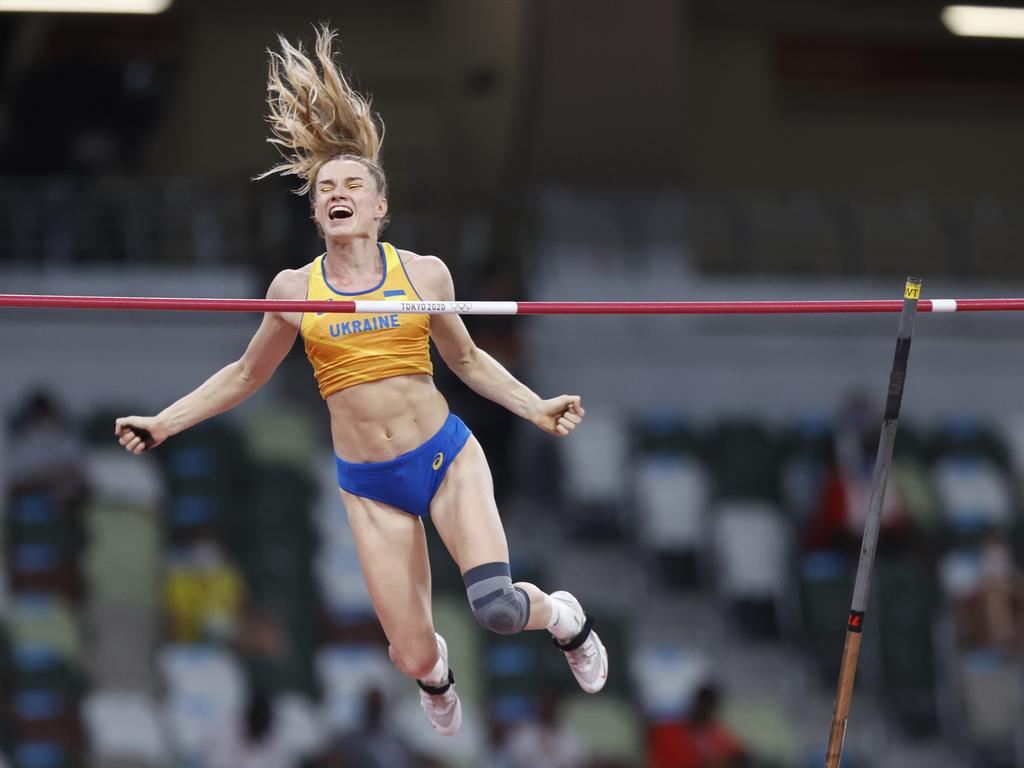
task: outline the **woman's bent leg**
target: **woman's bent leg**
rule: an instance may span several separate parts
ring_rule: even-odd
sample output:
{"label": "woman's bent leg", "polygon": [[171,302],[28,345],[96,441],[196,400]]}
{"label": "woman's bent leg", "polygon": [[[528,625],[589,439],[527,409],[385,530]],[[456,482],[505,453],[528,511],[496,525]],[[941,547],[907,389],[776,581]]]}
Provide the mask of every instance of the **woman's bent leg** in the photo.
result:
{"label": "woman's bent leg", "polygon": [[431,505],[431,513],[438,531],[463,575],[474,615],[481,624],[493,631],[504,634],[527,629],[548,629],[561,645],[572,672],[583,689],[591,694],[602,689],[607,678],[608,664],[607,652],[576,599],[565,591],[548,595],[534,585],[522,581],[512,585],[508,568],[509,559],[507,543],[495,502],[490,471],[481,447],[475,438],[471,436],[450,467]]}
{"label": "woman's bent leg", "polygon": [[[478,441],[472,435],[451,465],[431,505],[431,516],[441,537],[464,577],[471,571],[483,565],[509,562],[508,546],[494,497],[493,484],[486,458]],[[529,618],[524,629],[545,629],[551,617],[549,596],[535,585],[518,581],[514,586],[524,592],[529,601]]]}

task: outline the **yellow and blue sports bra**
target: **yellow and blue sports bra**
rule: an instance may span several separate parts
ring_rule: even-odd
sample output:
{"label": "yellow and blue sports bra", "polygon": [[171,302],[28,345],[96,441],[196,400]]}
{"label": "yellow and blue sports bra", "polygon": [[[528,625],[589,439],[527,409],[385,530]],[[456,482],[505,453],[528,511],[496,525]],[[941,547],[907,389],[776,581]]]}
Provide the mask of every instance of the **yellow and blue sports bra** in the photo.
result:
{"label": "yellow and blue sports bra", "polygon": [[[300,327],[307,356],[311,364],[323,398],[354,385],[401,375],[433,373],[429,352],[429,316],[425,314],[329,314],[303,313]],[[352,300],[382,300],[407,301],[420,299],[405,270],[397,250],[390,243],[377,243],[384,271],[377,287],[362,292],[348,293],[335,290],[327,280],[324,268],[325,254],[316,258],[310,268],[306,298],[311,301]]]}

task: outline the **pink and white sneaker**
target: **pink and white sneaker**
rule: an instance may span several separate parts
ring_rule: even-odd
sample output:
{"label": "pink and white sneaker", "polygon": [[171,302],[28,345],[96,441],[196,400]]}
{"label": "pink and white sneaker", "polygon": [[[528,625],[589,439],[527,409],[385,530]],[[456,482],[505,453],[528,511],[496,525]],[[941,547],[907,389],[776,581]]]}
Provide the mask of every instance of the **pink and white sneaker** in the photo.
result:
{"label": "pink and white sneaker", "polygon": [[578,625],[583,627],[576,636],[565,643],[561,643],[557,638],[553,638],[556,646],[564,653],[573,675],[583,690],[588,693],[596,693],[602,689],[606,683],[608,671],[608,657],[607,652],[597,633],[593,631],[593,620],[586,615],[577,599],[566,591],[558,591],[550,594],[550,599],[558,601],[560,610],[566,610],[578,618]]}
{"label": "pink and white sneaker", "polygon": [[428,686],[418,679],[416,682],[420,689],[420,702],[434,730],[443,735],[452,735],[457,732],[461,724],[462,716],[461,703],[457,694],[454,689],[454,676],[447,663],[448,654],[446,642],[441,635],[435,634],[439,652],[448,671],[448,680],[440,686]]}

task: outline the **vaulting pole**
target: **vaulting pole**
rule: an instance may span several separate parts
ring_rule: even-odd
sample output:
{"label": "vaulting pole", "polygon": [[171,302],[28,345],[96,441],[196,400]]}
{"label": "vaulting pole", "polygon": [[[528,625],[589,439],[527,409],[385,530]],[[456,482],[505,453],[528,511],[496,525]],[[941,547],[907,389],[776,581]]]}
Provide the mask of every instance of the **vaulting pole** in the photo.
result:
{"label": "vaulting pole", "polygon": [[911,339],[921,286],[921,279],[908,278],[906,283],[878,450],[873,477],[850,613],[848,619],[842,660],[824,768],[839,768],[859,655],[864,621],[887,481],[891,463],[899,413],[904,390]]}

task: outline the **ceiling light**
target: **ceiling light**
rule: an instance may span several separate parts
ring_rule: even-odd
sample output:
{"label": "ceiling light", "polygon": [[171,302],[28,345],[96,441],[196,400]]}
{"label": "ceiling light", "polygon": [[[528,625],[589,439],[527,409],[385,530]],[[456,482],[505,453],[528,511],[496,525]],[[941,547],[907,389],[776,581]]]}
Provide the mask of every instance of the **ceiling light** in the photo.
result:
{"label": "ceiling light", "polygon": [[174,0],[0,0],[0,12],[39,12],[64,13],[145,14],[159,14],[168,9]]}
{"label": "ceiling light", "polygon": [[953,5],[945,8],[941,14],[942,21],[951,33],[962,36],[1002,38],[1024,38],[1024,8],[995,7],[983,6]]}

